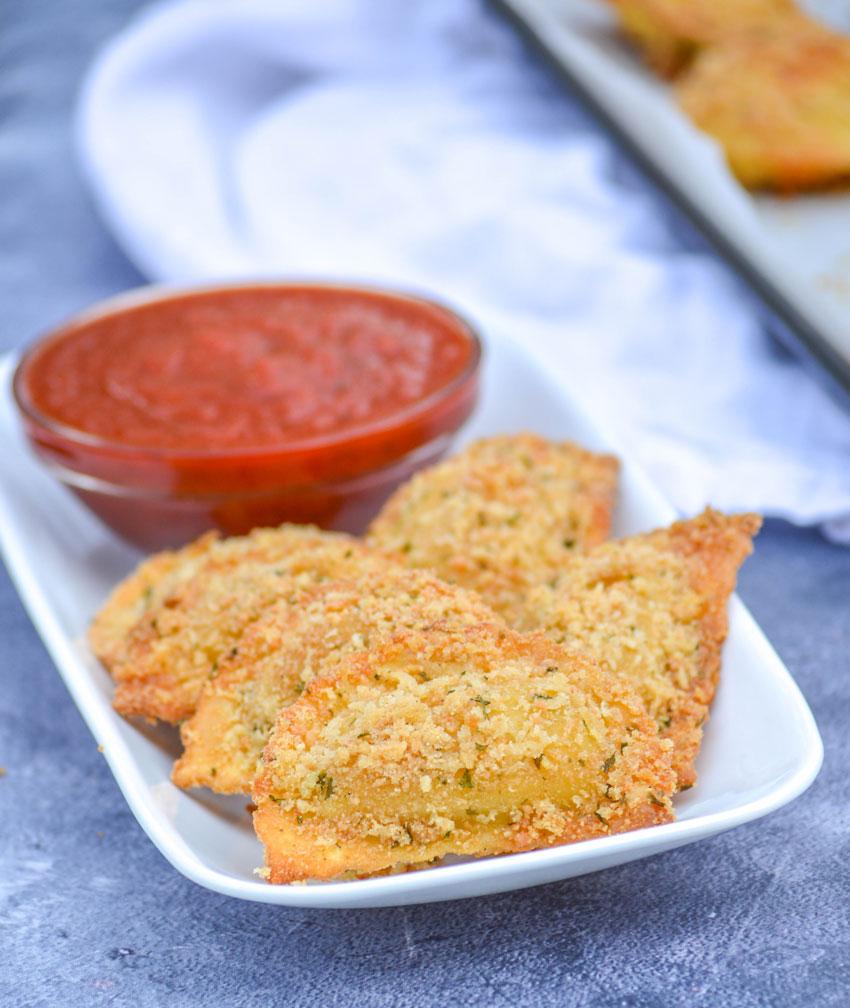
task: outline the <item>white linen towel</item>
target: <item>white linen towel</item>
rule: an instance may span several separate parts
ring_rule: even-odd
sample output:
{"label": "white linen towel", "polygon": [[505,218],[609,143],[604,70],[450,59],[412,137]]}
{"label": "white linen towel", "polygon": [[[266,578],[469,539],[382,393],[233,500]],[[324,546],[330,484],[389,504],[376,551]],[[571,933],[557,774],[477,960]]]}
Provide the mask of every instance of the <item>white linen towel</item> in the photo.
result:
{"label": "white linen towel", "polygon": [[820,523],[831,537],[850,543],[850,420],[798,366],[773,348],[740,284],[708,254],[682,250],[652,195],[620,163],[616,148],[528,56],[512,32],[479,0],[194,0],[178,0],[147,9],[101,52],[87,77],[78,109],[78,142],[83,168],[105,219],[131,258],[153,280],[182,282],[249,276],[321,277],[398,284],[449,300],[490,332],[509,334],[563,375],[584,407],[639,459],[682,514],[696,513],[706,502],[727,510],[753,509],[800,523]]}

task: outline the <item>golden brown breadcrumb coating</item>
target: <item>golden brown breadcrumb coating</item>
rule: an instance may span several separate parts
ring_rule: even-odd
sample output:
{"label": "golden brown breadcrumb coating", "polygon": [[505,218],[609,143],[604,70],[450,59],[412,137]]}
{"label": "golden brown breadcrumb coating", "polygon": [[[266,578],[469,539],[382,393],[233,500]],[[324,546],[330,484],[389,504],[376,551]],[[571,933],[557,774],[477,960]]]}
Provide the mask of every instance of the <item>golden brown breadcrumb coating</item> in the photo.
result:
{"label": "golden brown breadcrumb coating", "polygon": [[608,0],[616,8],[623,31],[639,46],[648,64],[661,75],[671,77],[683,68],[703,47],[771,23],[795,10],[792,0]]}
{"label": "golden brown breadcrumb coating", "polygon": [[769,187],[787,192],[850,180],[850,39],[798,15],[757,32],[731,38],[701,54],[676,86],[678,102],[694,123],[721,143],[732,171],[744,185],[753,188]]}
{"label": "golden brown breadcrumb coating", "polygon": [[523,636],[491,624],[403,631],[375,649],[346,656],[332,674],[314,679],[295,703],[281,711],[254,787],[254,825],[265,848],[265,876],[273,883],[375,873],[404,866],[422,865],[448,854],[491,855],[562,844],[670,821],[675,780],[670,766],[669,741],[661,739],[634,693],[589,660],[570,653],[541,635]]}
{"label": "golden brown breadcrumb coating", "polygon": [[680,788],[690,787],[696,780],[694,762],[701,742],[703,725],[717,686],[723,642],[728,631],[727,600],[734,589],[738,568],[752,548],[751,540],[760,527],[760,518],[751,514],[727,516],[708,508],[701,516],[653,532],[603,544],[587,556],[571,558],[555,584],[540,586],[529,598],[522,629],[539,629],[558,642],[586,653],[636,688],[663,736],[674,741],[673,762]]}
{"label": "golden brown breadcrumb coating", "polygon": [[178,580],[157,603],[148,607],[126,637],[124,659],[110,670],[117,684],[112,705],[121,713],[177,722],[193,714],[200,689],[226,655],[236,655],[242,633],[270,604],[282,599],[294,605],[304,590],[322,581],[387,567],[390,560],[348,535],[292,525],[256,531],[247,536],[214,541],[203,561],[195,566],[190,577]]}
{"label": "golden brown breadcrumb coating", "polygon": [[135,570],[116,586],[95,616],[89,628],[88,639],[92,651],[109,670],[124,659],[127,634],[147,609],[160,603],[175,583],[189,577],[211,549],[219,548],[216,533],[210,532],[180,550],[159,552],[143,560]]}
{"label": "golden brown breadcrumb coating", "polygon": [[371,525],[366,541],[397,555],[411,568],[430,568],[446,580],[475,591],[510,623],[522,610],[523,599],[530,588],[555,576],[566,557],[604,542],[610,531],[619,465],[612,456],[595,454],[569,442],[552,442],[531,434],[492,437],[474,442],[458,455],[417,474],[393,495]]}
{"label": "golden brown breadcrumb coating", "polygon": [[296,700],[312,677],[330,672],[344,655],[371,648],[400,629],[423,629],[446,619],[459,626],[499,620],[474,594],[442,582],[429,572],[390,569],[372,572],[354,580],[329,582],[306,592],[295,609],[286,600],[273,604],[241,636],[237,657],[223,657],[217,674],[203,686],[194,715],[180,726],[185,752],[175,766],[172,779],[179,787],[206,786],[218,792],[250,794],[258,762],[280,710]]}

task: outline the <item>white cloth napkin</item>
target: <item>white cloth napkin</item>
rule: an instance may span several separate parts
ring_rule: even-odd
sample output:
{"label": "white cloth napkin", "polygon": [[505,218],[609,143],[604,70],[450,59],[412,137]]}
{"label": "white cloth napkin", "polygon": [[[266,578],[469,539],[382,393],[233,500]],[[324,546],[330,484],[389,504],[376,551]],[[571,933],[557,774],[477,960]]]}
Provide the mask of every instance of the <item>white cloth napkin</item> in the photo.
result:
{"label": "white cloth napkin", "polygon": [[693,514],[707,502],[724,509],[754,509],[801,523],[821,523],[829,535],[850,543],[850,420],[796,364],[775,351],[738,283],[708,255],[682,251],[653,198],[618,161],[617,150],[528,56],[511,31],[478,0],[179,0],[150,7],[104,49],[91,69],[79,100],[78,138],[82,164],[104,217],[131,258],[154,280],[180,282],[239,276],[315,276],[400,284],[449,300],[479,322],[485,332],[509,334],[563,375],[584,407],[641,461],[682,514]]}

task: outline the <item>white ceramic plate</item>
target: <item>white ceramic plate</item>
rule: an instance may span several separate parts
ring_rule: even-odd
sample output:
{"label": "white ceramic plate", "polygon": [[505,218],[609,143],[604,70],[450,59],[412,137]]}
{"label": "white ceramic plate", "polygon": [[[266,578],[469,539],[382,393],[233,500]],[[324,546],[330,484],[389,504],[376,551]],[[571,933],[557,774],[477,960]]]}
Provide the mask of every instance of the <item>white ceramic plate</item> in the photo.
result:
{"label": "white ceramic plate", "polygon": [[[238,898],[292,906],[319,907],[387,906],[467,897],[531,886],[598,870],[699,840],[767,814],[798,796],[813,781],[822,760],[822,745],[812,716],[793,680],[739,600],[730,602],[731,630],[725,649],[723,676],[698,762],[699,784],[676,800],[677,822],[630,833],[535,852],[447,864],[412,873],[372,879],[298,886],[270,886],[254,876],[263,856],[245,809],[246,799],[181,792],[168,779],[179,745],[175,729],[130,725],[111,710],[111,681],[86,648],[84,637],[89,620],[111,587],[139,561],[139,555],[116,539],[41,468],[23,445],[11,402],[8,382],[15,360],[0,357],[0,443],[4,448],[0,479],[0,542],[13,580],[62,677],[102,750],[130,807],[153,842],[180,872],[205,887]],[[490,342],[486,359],[483,401],[464,436],[529,429],[551,436],[573,438],[595,449],[613,449],[556,383],[516,347]],[[638,469],[624,459],[623,485],[614,532],[623,535],[669,523],[676,516]]]}

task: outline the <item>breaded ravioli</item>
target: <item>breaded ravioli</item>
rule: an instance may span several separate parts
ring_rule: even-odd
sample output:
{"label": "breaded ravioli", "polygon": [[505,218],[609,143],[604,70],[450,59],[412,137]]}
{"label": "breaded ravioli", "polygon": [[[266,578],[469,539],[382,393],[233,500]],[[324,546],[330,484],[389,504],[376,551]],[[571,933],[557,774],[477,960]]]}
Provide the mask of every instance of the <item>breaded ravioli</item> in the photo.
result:
{"label": "breaded ravioli", "polygon": [[299,526],[283,526],[276,529],[260,530],[249,536],[222,540],[190,577],[179,581],[157,605],[148,607],[127,636],[123,661],[111,670],[116,683],[113,705],[119,713],[179,722],[193,713],[203,683],[216,672],[225,655],[237,656],[241,634],[272,604],[279,600],[294,605],[305,590],[322,581],[388,567],[390,560],[348,535]]}
{"label": "breaded ravioli", "polygon": [[772,23],[795,10],[792,0],[609,0],[616,9],[624,32],[640,47],[647,62],[656,72],[667,77],[675,76],[703,47]]}
{"label": "breaded ravioli", "polygon": [[510,623],[517,617],[529,588],[553,578],[566,558],[599,544],[609,536],[615,498],[619,465],[612,456],[596,454],[569,442],[552,442],[531,434],[496,436],[476,441],[456,456],[415,475],[391,497],[372,524],[366,541],[399,556],[409,568],[432,568],[441,578],[473,590]]}
{"label": "breaded ravioli", "polygon": [[850,40],[800,15],[767,29],[730,39],[702,53],[676,87],[678,102],[694,123],[721,143],[732,171],[744,185],[753,188],[772,188],[787,192],[850,180]]}
{"label": "breaded ravioli", "polygon": [[587,659],[569,652],[541,635],[523,636],[492,623],[403,631],[374,649],[346,656],[332,674],[314,679],[294,704],[282,711],[267,746],[253,792],[255,828],[265,848],[265,878],[274,883],[370,874],[428,863],[447,854],[494,855],[566,843],[671,821],[673,783],[668,741],[661,739],[633,691]]}
{"label": "breaded ravioli", "polygon": [[680,788],[690,787],[697,780],[694,763],[702,737],[702,728],[718,682],[722,645],[728,630],[727,601],[735,586],[738,568],[752,548],[751,538],[760,528],[760,518],[751,514],[726,516],[708,508],[702,515],[657,531],[604,544],[585,557],[571,558],[555,584],[541,586],[530,596],[522,627],[527,630],[538,629],[565,646],[583,651],[635,687],[663,737],[673,740],[673,764]]}
{"label": "breaded ravioli", "polygon": [[286,600],[273,604],[246,630],[239,643],[238,656],[222,658],[218,673],[203,686],[194,715],[180,726],[185,753],[175,766],[172,780],[181,787],[206,786],[218,792],[250,794],[258,762],[280,710],[296,700],[312,677],[330,672],[346,654],[368,649],[401,629],[424,629],[444,620],[458,626],[501,621],[474,594],[441,581],[429,572],[390,569],[372,572],[358,579],[330,582],[307,591],[295,609]]}

